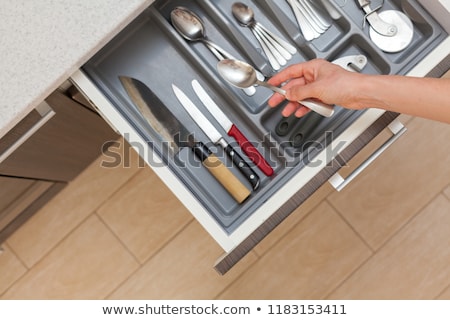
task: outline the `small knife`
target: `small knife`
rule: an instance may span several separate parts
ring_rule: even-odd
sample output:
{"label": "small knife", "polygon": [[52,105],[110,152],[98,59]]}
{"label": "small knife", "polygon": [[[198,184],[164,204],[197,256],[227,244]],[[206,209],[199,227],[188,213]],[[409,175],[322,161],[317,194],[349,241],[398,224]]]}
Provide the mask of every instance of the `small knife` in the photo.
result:
{"label": "small knife", "polygon": [[192,136],[186,128],[171,112],[147,86],[139,80],[124,76],[118,77],[130,98],[150,125],[160,136],[163,142],[167,142],[172,156],[176,155],[179,151],[179,149],[187,146],[191,148],[202,163],[208,170],[222,185],[238,203],[241,203],[250,196],[251,192],[202,142],[195,141]]}
{"label": "small knife", "polygon": [[252,160],[265,175],[269,176],[273,175],[274,171],[272,168],[260,153],[248,140],[244,135],[237,127],[224,113],[213,100],[199,83],[197,80],[193,80],[192,85],[195,92],[199,98],[208,110],[227,133],[229,136],[234,138],[238,143],[242,149],[245,154]]}
{"label": "small knife", "polygon": [[176,85],[172,84],[172,87],[175,94],[180,103],[190,116],[202,130],[209,139],[215,144],[222,146],[227,154],[238,168],[245,176],[251,184],[255,191],[259,186],[260,180],[258,176],[255,172],[229,144],[225,140],[221,134],[186,95],[183,91],[179,89]]}

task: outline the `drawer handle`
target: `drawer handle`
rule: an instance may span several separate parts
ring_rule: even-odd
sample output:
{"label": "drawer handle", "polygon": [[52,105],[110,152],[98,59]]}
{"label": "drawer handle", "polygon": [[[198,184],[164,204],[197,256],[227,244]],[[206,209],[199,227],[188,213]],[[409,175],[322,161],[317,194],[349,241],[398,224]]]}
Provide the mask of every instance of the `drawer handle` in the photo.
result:
{"label": "drawer handle", "polygon": [[25,133],[0,155],[0,164],[4,161],[24,143],[36,132],[45,124],[55,115],[55,111],[45,102],[44,102],[34,109],[39,112],[42,118],[37,122]]}
{"label": "drawer handle", "polygon": [[390,138],[362,163],[351,173],[345,179],[338,173],[334,174],[328,181],[338,192],[341,191],[363,171],[375,160],[389,147],[403,135],[408,129],[397,119],[391,123],[388,127],[393,134],[394,135]]}

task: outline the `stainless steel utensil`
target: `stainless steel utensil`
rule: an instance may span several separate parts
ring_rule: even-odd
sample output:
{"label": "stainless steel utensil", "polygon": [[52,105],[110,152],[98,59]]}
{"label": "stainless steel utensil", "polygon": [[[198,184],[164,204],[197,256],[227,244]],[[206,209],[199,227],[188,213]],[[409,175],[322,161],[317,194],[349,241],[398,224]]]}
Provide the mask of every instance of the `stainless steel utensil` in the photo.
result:
{"label": "stainless steel utensil", "polygon": [[293,11],[299,26],[300,30],[304,36],[305,40],[309,41],[313,40],[317,38],[327,30],[331,26],[330,19],[315,6],[314,6],[307,0],[286,0],[291,7]]}
{"label": "stainless steel utensil", "polygon": [[221,146],[236,166],[252,185],[253,190],[255,190],[259,187],[260,181],[259,177],[254,171],[243,159],[237,151],[226,141],[222,135],[197,107],[186,95],[183,91],[173,84],[172,83],[172,88],[178,100],[189,115],[211,141],[215,144]]}
{"label": "stainless steel utensil", "polygon": [[193,41],[199,41],[204,43],[208,48],[212,48],[217,52],[224,58],[230,59],[234,59],[233,55],[232,55],[224,49],[207,39],[203,21],[195,13],[188,9],[183,7],[176,7],[171,13],[171,21],[174,27],[186,40]]}
{"label": "stainless steel utensil", "polygon": [[[225,59],[236,59],[234,56],[224,49],[211,41],[207,38],[203,22],[200,17],[190,10],[184,7],[176,7],[171,12],[171,22],[174,27],[182,37],[189,41],[199,41],[205,44],[212,53],[219,61]],[[250,96],[254,95],[256,91],[253,87],[248,88],[242,88],[245,93]],[[263,79],[265,78],[261,73],[258,78]]]}
{"label": "stainless steel utensil", "polygon": [[412,42],[414,35],[414,29],[412,21],[402,12],[398,10],[386,10],[379,13],[377,12],[382,6],[374,9],[370,7],[370,0],[357,0],[360,6],[366,14],[364,19],[368,21],[370,25],[369,34],[371,39],[377,47],[386,52],[391,53],[395,53],[403,50]]}
{"label": "stainless steel utensil", "polygon": [[221,184],[239,204],[250,196],[251,192],[209,149],[204,143],[195,140],[191,133],[187,129],[171,112],[147,86],[139,80],[124,76],[118,77],[130,98],[153,129],[161,136],[162,142],[168,143],[170,154],[173,158],[183,147],[188,147],[192,149],[196,156],[200,159],[202,163],[208,170]]}
{"label": "stainless steel utensil", "polygon": [[269,164],[260,153],[239,129],[221,109],[196,79],[192,81],[192,86],[199,99],[201,100],[203,104],[214,117],[215,119],[227,133],[229,136],[234,138],[238,143],[242,150],[265,175],[272,176],[274,172],[273,168]]}
{"label": "stainless steel utensil", "polygon": [[[244,87],[248,87],[252,85],[260,85],[272,90],[284,96],[286,95],[286,91],[278,87],[273,86],[265,82],[258,80],[256,77],[255,71],[252,66],[244,62],[236,60],[225,59],[220,61],[219,62],[217,67],[219,72],[223,78],[233,85],[240,88]],[[334,113],[334,107],[330,105],[311,99],[306,99],[298,102],[314,111],[326,117],[331,117]]]}
{"label": "stainless steel utensil", "polygon": [[255,19],[253,10],[245,4],[240,2],[237,2],[232,5],[232,11],[233,15],[240,25],[244,26],[249,28],[257,39],[261,46],[271,65],[274,70],[279,70],[281,66],[286,65],[287,61],[291,59],[293,54],[297,52],[296,48],[270,31],[258,22]]}

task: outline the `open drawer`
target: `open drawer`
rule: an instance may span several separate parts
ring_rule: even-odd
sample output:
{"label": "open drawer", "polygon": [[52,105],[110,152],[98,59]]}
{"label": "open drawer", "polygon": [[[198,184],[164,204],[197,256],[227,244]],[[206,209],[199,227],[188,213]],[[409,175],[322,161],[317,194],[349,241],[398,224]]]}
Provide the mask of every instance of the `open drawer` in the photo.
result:
{"label": "open drawer", "polygon": [[[368,141],[393,121],[397,115],[374,109],[354,111],[336,107],[336,112],[330,119],[311,113],[299,120],[284,135],[275,130],[283,120],[278,108],[269,109],[266,102],[272,93],[268,89],[258,88],[253,96],[224,82],[216,70],[217,59],[202,43],[185,41],[173,27],[170,20],[170,13],[176,6],[184,6],[195,12],[204,22],[208,37],[239,59],[249,62],[269,78],[274,72],[249,29],[241,27],[232,17],[230,1],[161,1],[157,0],[73,75],[70,79],[118,132],[123,135],[225,251],[225,256],[219,259],[215,269],[224,274],[265,236],[326,181]],[[254,11],[259,22],[296,46],[297,52],[288,63],[294,63],[320,58],[331,60],[350,55],[365,55],[368,62],[362,72],[369,73],[425,75],[450,53],[448,33],[417,1],[385,0],[386,9],[403,10],[414,22],[414,34],[411,44],[402,52],[388,54],[376,47],[369,38],[367,28],[363,26],[364,12],[351,0],[341,7],[331,0],[331,3],[341,15],[322,36],[312,41],[305,40],[286,1],[258,1],[244,0]],[[253,169],[260,179],[259,187],[242,203],[237,202],[196,158],[190,148],[181,148],[177,154],[166,153],[164,147],[165,141],[147,121],[131,99],[119,80],[119,76],[128,76],[142,81],[184,126],[200,141],[209,141],[207,136],[186,113],[172,91],[172,84],[178,85]],[[256,167],[206,110],[190,86],[193,79],[198,81],[220,107],[252,143],[275,171],[269,177]],[[218,145],[208,144],[210,148],[244,186],[251,190],[251,185]],[[301,131],[301,139],[294,144],[291,138]],[[302,131],[306,124],[312,122],[316,124],[306,131]]]}

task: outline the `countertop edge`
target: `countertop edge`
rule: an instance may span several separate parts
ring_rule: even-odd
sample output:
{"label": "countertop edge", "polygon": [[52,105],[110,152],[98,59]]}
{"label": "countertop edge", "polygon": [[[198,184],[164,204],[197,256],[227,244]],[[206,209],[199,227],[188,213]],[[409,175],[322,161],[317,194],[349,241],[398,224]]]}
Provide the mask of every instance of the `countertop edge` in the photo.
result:
{"label": "countertop edge", "polygon": [[148,7],[155,1],[153,0],[144,0],[133,7],[130,7],[129,11],[124,18],[117,22],[117,24],[101,37],[91,40],[92,44],[89,49],[80,54],[78,58],[71,61],[71,63],[59,69],[56,77],[50,78],[48,82],[40,87],[37,94],[35,94],[24,102],[23,106],[17,106],[12,110],[2,110],[4,118],[0,122],[0,139],[20,122],[24,117],[41,103],[54,91],[58,89],[64,82],[96,53],[124,28]]}

